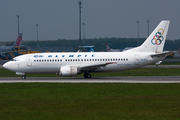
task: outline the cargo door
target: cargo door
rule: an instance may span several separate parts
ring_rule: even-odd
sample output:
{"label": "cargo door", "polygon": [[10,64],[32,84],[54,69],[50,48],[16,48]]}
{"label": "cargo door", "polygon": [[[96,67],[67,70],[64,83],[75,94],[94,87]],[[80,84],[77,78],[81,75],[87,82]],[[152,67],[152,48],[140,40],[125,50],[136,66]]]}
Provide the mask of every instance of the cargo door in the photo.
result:
{"label": "cargo door", "polygon": [[134,57],[134,59],[135,65],[139,65],[139,55],[137,53]]}

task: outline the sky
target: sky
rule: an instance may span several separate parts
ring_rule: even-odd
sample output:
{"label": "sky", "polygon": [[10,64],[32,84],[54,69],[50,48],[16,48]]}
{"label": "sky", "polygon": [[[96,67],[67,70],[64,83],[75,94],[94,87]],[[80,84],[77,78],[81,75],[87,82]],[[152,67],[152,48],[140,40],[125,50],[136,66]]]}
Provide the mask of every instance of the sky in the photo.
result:
{"label": "sky", "polygon": [[[82,23],[85,23],[85,38],[91,39],[96,38],[114,37],[127,38],[137,38],[137,31],[138,26],[137,21],[139,21],[139,38],[146,38],[148,34],[147,20],[149,20],[149,30],[151,34],[155,27],[159,24],[161,20],[170,20],[170,25],[168,33],[167,38],[171,40],[180,39],[180,30],[179,32],[180,24],[180,0],[82,0]],[[19,21],[20,27],[20,32],[23,33],[23,40],[37,40],[37,29],[36,24],[38,24],[38,39],[41,40],[73,39],[79,39],[79,7],[78,0],[0,0],[0,41],[13,41],[17,38],[18,32],[18,24],[16,15],[20,15]],[[83,37],[83,25],[82,27],[82,39]]]}

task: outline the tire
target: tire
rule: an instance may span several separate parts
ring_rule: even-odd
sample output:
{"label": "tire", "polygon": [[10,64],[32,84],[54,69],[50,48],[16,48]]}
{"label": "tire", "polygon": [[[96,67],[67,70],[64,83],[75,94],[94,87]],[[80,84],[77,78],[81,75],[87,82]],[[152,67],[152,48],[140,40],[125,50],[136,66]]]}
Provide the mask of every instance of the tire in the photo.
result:
{"label": "tire", "polygon": [[24,75],[20,78],[25,79],[26,79],[26,76]]}
{"label": "tire", "polygon": [[91,74],[84,74],[84,78],[91,78]]}

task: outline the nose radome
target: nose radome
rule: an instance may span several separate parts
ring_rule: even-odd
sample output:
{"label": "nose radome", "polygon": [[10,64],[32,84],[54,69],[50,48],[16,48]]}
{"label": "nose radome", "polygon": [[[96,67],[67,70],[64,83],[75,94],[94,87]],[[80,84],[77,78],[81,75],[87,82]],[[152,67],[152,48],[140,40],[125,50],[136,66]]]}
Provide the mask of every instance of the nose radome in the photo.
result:
{"label": "nose radome", "polygon": [[8,63],[4,63],[6,64],[3,64],[3,68],[8,69]]}

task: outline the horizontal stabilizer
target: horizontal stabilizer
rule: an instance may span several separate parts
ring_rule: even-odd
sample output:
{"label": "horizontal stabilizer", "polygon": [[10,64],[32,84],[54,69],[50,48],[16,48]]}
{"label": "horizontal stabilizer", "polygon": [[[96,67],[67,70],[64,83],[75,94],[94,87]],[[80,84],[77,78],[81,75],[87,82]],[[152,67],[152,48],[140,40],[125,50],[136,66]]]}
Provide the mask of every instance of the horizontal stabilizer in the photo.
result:
{"label": "horizontal stabilizer", "polygon": [[176,52],[177,51],[163,51],[165,52],[154,54],[152,54],[151,57],[165,57]]}

